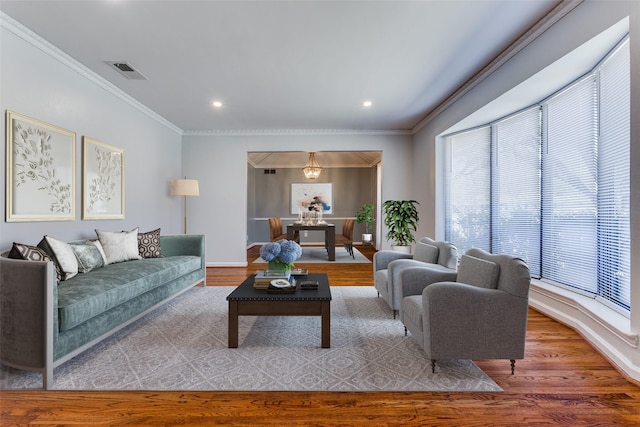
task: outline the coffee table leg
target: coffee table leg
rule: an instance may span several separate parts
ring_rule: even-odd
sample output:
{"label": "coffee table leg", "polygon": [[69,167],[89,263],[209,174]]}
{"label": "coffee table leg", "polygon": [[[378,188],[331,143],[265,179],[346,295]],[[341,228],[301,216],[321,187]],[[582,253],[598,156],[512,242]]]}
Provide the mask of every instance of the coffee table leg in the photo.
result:
{"label": "coffee table leg", "polygon": [[238,301],[229,301],[229,308],[228,341],[228,348],[238,348]]}
{"label": "coffee table leg", "polygon": [[321,319],[321,348],[330,348],[330,301],[322,302],[321,312],[322,310]]}

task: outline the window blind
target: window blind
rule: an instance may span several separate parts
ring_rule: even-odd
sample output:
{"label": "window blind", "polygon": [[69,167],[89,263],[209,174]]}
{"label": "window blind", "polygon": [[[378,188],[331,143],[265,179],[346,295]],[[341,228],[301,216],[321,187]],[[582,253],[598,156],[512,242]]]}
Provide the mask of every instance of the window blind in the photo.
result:
{"label": "window blind", "polygon": [[445,224],[445,239],[456,245],[460,257],[470,248],[475,247],[490,251],[490,228],[491,224],[490,215],[490,180],[491,134],[490,127],[488,126],[455,135],[446,138],[447,150],[447,171],[445,195],[446,199]]}
{"label": "window blind", "polygon": [[628,40],[604,62],[600,69],[599,81],[600,109],[600,131],[598,149],[598,221],[597,225],[598,241],[598,295],[606,300],[623,307],[630,308],[630,89],[630,68],[629,42]]}
{"label": "window blind", "polygon": [[596,240],[597,212],[597,92],[595,76],[591,75],[554,97],[542,106],[546,109],[544,142],[542,188],[542,276],[556,282],[595,293],[597,289],[597,244]]}
{"label": "window blind", "polygon": [[480,128],[445,137],[447,170],[445,188],[445,238],[457,245],[461,255],[473,246],[497,253],[514,254],[526,260],[533,276],[588,294],[626,314],[630,312],[630,54],[628,36],[588,75],[536,106]]}
{"label": "window blind", "polygon": [[540,222],[541,200],[540,194],[541,172],[541,110],[538,105],[494,124],[492,132],[494,150],[492,172],[492,252],[516,256],[526,260],[532,276],[540,277]]}

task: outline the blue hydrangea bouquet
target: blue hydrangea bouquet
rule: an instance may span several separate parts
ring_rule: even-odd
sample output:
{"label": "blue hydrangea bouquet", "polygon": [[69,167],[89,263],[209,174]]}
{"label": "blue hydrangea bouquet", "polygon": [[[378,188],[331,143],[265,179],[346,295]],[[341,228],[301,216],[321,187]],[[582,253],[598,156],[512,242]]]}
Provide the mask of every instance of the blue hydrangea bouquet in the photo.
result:
{"label": "blue hydrangea bouquet", "polygon": [[282,270],[286,271],[291,269],[294,265],[294,261],[300,258],[302,254],[302,250],[299,244],[294,241],[283,239],[276,242],[271,242],[264,245],[260,248],[260,254],[263,260],[267,261],[269,265],[268,268],[269,271]]}

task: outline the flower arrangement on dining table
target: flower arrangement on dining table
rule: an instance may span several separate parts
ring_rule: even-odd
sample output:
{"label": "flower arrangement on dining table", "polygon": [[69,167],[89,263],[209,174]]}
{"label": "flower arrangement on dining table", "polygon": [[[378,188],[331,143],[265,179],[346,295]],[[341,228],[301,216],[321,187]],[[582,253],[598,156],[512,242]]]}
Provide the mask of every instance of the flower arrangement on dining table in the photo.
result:
{"label": "flower arrangement on dining table", "polygon": [[269,270],[290,270],[294,265],[294,261],[300,258],[302,254],[302,250],[299,244],[294,241],[283,239],[276,242],[271,242],[264,245],[260,248],[260,254],[263,259],[269,263]]}

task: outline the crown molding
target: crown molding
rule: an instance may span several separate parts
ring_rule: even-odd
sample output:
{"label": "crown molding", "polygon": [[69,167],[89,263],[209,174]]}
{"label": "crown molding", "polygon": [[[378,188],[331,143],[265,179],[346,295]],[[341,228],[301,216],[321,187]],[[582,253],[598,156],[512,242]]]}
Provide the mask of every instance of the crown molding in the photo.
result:
{"label": "crown molding", "polygon": [[410,130],[362,130],[340,129],[221,129],[217,130],[185,130],[182,135],[191,136],[267,136],[273,135],[278,136],[308,136],[331,135],[411,135],[414,133]]}
{"label": "crown molding", "polygon": [[490,75],[525,48],[560,20],[583,2],[585,0],[562,0],[559,4],[548,13],[499,54],[481,70],[472,77],[440,104],[432,110],[410,131],[413,134],[417,133],[433,119],[444,111],[478,85]]}
{"label": "crown molding", "polygon": [[86,79],[115,96],[139,111],[173,131],[182,136],[184,131],[117,87],[52,44],[0,10],[0,26],[43,52],[79,74]]}

